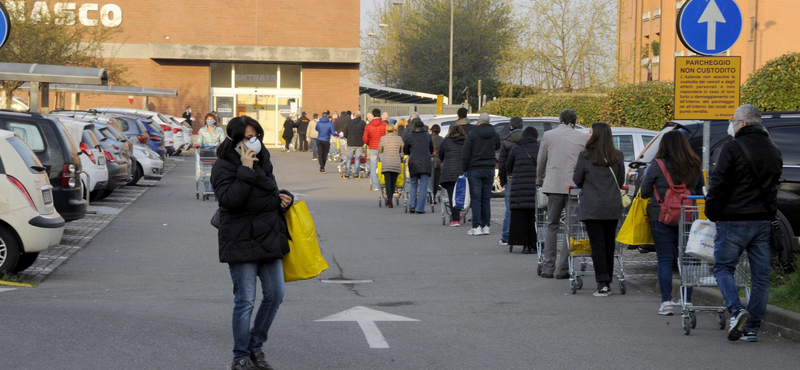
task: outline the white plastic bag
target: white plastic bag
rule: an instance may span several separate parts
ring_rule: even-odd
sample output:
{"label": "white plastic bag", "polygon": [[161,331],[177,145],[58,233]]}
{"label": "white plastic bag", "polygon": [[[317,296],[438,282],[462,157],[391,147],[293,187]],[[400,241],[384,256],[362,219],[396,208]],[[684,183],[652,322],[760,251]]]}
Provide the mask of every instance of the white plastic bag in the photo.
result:
{"label": "white plastic bag", "polygon": [[461,209],[463,210],[469,208],[471,203],[469,183],[468,182],[467,174],[465,173],[457,179],[456,183],[452,197],[452,203],[454,208]]}
{"label": "white plastic bag", "polygon": [[687,244],[685,253],[689,255],[708,262],[714,262],[714,241],[716,234],[716,228],[715,223],[707,220],[697,220],[692,223],[692,225]]}

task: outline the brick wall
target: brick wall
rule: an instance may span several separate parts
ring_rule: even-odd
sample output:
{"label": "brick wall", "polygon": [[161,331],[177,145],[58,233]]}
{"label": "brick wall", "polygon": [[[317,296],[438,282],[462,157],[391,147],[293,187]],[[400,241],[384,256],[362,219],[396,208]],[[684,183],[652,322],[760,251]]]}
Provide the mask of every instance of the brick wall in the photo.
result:
{"label": "brick wall", "polygon": [[354,111],[358,110],[359,82],[359,72],[358,65],[307,64],[303,66],[303,110],[308,112],[309,116],[326,110],[337,111],[344,109]]}

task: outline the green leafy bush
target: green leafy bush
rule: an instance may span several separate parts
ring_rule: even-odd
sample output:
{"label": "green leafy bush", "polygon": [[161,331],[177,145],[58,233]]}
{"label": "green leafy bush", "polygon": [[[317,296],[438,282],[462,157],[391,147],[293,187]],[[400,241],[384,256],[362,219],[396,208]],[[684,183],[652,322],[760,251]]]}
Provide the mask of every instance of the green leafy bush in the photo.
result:
{"label": "green leafy bush", "polygon": [[646,82],[648,83],[628,84],[615,87],[609,93],[603,109],[605,119],[610,125],[636,127],[654,130],[659,130],[664,123],[672,119],[674,115],[674,84],[670,82]]}
{"label": "green leafy bush", "polygon": [[789,53],[769,61],[765,65],[750,76],[742,88],[742,101],[757,106],[763,111],[793,111],[800,110],[800,52]]}
{"label": "green leafy bush", "polygon": [[489,102],[483,107],[482,112],[510,117],[516,116],[527,117],[553,116],[557,117],[564,109],[573,109],[578,114],[578,122],[584,124],[596,122],[602,119],[602,108],[606,97],[602,95],[574,94],[554,94],[552,95],[538,95],[527,98],[503,98]]}

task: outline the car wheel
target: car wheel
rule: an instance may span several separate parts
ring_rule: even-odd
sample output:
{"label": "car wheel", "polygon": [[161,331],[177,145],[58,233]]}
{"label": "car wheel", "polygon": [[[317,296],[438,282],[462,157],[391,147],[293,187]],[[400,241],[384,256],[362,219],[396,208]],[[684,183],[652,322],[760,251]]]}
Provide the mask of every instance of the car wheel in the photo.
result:
{"label": "car wheel", "polygon": [[136,170],[132,180],[126,185],[128,185],[132,186],[137,184],[139,180],[143,177],[143,169],[141,165],[137,163]]}
{"label": "car wheel", "polygon": [[788,273],[794,269],[795,255],[795,245],[791,236],[793,234],[788,222],[784,216],[778,211],[778,218],[780,221],[780,228],[783,235],[783,241],[784,249],[780,252],[772,252],[772,267],[777,271]]}
{"label": "car wheel", "polygon": [[100,190],[96,190],[91,192],[89,198],[91,202],[95,202],[101,199],[102,196],[105,190],[101,189]]}
{"label": "car wheel", "polygon": [[16,266],[12,271],[14,273],[18,273],[24,271],[35,263],[38,257],[39,253],[35,252],[36,253],[25,253],[21,254]]}
{"label": "car wheel", "polygon": [[496,176],[493,183],[492,198],[503,198],[505,195],[505,187],[500,184],[500,181],[499,176]]}
{"label": "car wheel", "polygon": [[2,276],[12,272],[16,267],[18,263],[20,255],[20,245],[16,238],[10,230],[4,226],[0,226],[0,276]]}
{"label": "car wheel", "polygon": [[105,190],[99,195],[98,200],[101,200],[106,198],[112,194],[113,192],[113,190]]}

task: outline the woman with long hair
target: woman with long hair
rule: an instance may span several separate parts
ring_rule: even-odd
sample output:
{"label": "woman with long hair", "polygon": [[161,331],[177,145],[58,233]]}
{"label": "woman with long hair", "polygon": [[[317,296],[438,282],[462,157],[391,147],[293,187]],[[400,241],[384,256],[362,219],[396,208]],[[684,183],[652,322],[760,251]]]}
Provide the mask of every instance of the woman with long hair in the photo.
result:
{"label": "woman with long hair", "polygon": [[402,158],[403,142],[401,138],[395,134],[396,130],[392,124],[386,124],[386,134],[380,139],[378,151],[381,164],[381,173],[383,174],[386,193],[386,208],[393,208],[393,199],[396,183],[402,169]]}
{"label": "woman with long hair", "polygon": [[[701,161],[692,149],[686,137],[679,130],[672,130],[663,135],[654,161],[647,168],[640,190],[642,198],[650,198],[647,209],[658,262],[657,273],[662,302],[658,312],[659,315],[668,316],[673,314],[673,305],[679,305],[671,300],[672,292],[672,275],[673,267],[678,255],[679,227],[667,225],[659,221],[660,206],[657,199],[664,199],[669,186],[670,181],[676,185],[684,185],[694,195],[702,194],[703,181]],[[692,288],[688,288],[686,297],[687,303],[691,302]]]}
{"label": "woman with long hair", "polygon": [[[234,341],[232,369],[270,369],[262,349],[270,328],[284,297],[284,278],[281,258],[289,251],[288,232],[283,215],[293,203],[293,194],[279,188],[274,175],[269,152],[262,143],[264,132],[259,123],[250,117],[244,116],[232,119],[227,126],[227,138],[217,149],[218,159],[214,165],[211,176],[214,192],[219,203],[219,226],[218,237],[220,262],[227,263],[233,284],[234,304],[232,323]],[[260,279],[263,298],[251,327],[251,319],[256,297],[257,283]]]}
{"label": "woman with long hair", "polygon": [[463,174],[461,158],[462,149],[466,138],[466,134],[461,125],[451,124],[447,135],[440,145],[437,156],[442,162],[439,184],[446,190],[446,195],[449,199],[444,202],[451,205],[451,218],[450,227],[460,227],[460,223],[461,219],[460,215],[461,209],[453,207],[452,197],[457,179]]}
{"label": "woman with long hair", "polygon": [[614,145],[610,126],[604,122],[592,123],[589,133],[589,137],[584,150],[579,155],[573,176],[573,181],[580,189],[577,219],[585,224],[591,247],[596,280],[598,287],[593,295],[601,297],[609,296],[614,268],[614,260],[616,229],[622,213],[622,203],[620,188],[624,181],[623,153],[616,149]]}

